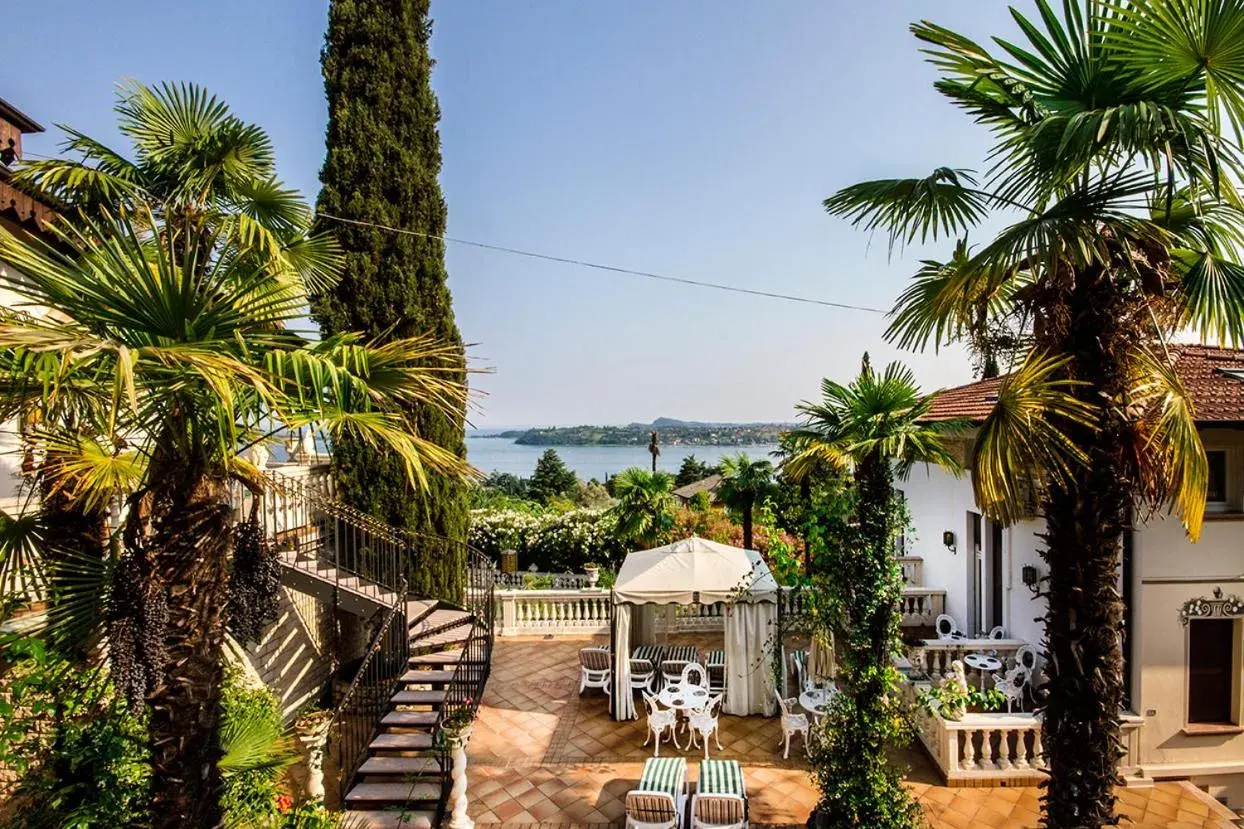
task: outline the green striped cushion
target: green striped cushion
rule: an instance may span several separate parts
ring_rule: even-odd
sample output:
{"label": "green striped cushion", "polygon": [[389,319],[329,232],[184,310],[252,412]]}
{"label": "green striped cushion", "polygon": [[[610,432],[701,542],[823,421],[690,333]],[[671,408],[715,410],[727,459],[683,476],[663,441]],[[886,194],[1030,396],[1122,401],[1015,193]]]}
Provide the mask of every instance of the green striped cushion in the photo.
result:
{"label": "green striped cushion", "polygon": [[792,661],[802,670],[806,670],[808,654],[806,650],[793,650],[791,654]]}
{"label": "green striped cushion", "polygon": [[680,757],[669,758],[648,758],[645,762],[638,789],[644,791],[655,791],[668,793],[677,799],[681,793],[682,783],[685,778],[686,760]]}
{"label": "green striped cushion", "polygon": [[712,650],[707,652],[706,665],[709,666],[725,666],[725,652],[722,650]]}
{"label": "green striped cushion", "polygon": [[701,761],[697,788],[697,792],[701,794],[731,794],[745,797],[745,792],[741,768],[737,760],[716,760],[710,759]]}
{"label": "green striped cushion", "polygon": [[636,659],[645,659],[651,661],[655,664],[660,661],[662,653],[662,647],[654,645],[641,645],[634,649],[632,657]]}

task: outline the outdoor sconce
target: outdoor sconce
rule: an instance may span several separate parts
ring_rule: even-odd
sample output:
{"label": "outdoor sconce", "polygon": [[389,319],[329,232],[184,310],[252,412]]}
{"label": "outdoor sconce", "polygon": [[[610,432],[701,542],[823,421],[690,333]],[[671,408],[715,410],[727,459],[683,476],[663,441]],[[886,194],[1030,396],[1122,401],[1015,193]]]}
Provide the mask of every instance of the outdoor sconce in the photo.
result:
{"label": "outdoor sconce", "polygon": [[1021,569],[1021,577],[1023,584],[1031,588],[1039,582],[1039,575],[1036,567],[1032,565],[1024,565]]}
{"label": "outdoor sconce", "polygon": [[957,553],[956,539],[955,532],[947,530],[943,532],[942,541],[945,547],[952,553]]}

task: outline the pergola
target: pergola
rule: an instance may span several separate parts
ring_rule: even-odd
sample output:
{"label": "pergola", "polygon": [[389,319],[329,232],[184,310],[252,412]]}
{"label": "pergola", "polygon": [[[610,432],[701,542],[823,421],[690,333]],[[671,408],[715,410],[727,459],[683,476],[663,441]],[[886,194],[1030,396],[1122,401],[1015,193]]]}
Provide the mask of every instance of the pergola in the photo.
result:
{"label": "pergola", "polygon": [[778,584],[759,553],[693,537],[654,549],[629,553],[618,573],[611,595],[613,614],[611,632],[613,660],[613,685],[611,712],[615,721],[637,717],[631,688],[630,659],[633,646],[654,643],[656,609],[664,606],[725,604],[724,635],[726,694],[723,710],[733,715],[772,714],[775,710],[772,675],[773,655],[778,633]]}

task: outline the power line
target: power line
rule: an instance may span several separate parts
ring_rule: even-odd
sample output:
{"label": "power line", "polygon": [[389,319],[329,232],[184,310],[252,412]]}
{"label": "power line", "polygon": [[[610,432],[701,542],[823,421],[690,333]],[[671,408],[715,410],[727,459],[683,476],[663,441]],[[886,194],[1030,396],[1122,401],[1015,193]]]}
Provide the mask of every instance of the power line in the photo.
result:
{"label": "power line", "polygon": [[432,239],[531,258],[668,282],[762,297],[843,309],[882,314],[889,313],[884,309],[752,289],[637,270],[571,258],[550,255],[493,244],[383,225],[376,223],[319,213],[318,217],[347,224]]}

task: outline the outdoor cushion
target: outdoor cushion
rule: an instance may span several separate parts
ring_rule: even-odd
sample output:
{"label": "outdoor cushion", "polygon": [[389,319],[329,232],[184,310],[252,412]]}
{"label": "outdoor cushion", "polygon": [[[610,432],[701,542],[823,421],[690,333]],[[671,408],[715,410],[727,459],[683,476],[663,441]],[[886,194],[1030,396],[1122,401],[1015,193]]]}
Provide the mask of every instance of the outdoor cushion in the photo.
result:
{"label": "outdoor cushion", "polygon": [[737,760],[726,760],[708,759],[701,761],[697,786],[697,794],[728,794],[746,797],[745,789],[741,767]]}
{"label": "outdoor cushion", "polygon": [[681,795],[683,783],[685,779],[686,763],[685,759],[680,757],[655,757],[646,759],[637,790],[642,791],[667,793],[674,797],[676,802]]}

